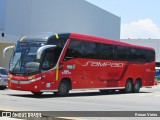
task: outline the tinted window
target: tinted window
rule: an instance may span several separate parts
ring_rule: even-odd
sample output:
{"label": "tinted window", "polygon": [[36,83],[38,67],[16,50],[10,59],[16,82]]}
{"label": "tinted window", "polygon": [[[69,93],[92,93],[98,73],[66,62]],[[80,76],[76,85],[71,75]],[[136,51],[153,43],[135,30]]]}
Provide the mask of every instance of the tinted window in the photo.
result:
{"label": "tinted window", "polygon": [[71,40],[71,41],[66,52],[66,54],[64,60],[66,60],[76,58],[84,58],[93,59],[97,59],[99,54],[98,52],[99,50],[98,51],[99,47],[99,44],[94,42],[90,42],[78,40]]}
{"label": "tinted window", "polygon": [[65,59],[63,60],[66,60],[76,58],[81,58],[82,57],[83,49],[82,44],[83,46],[83,42],[79,40],[71,40],[71,41],[66,52]]}
{"label": "tinted window", "polygon": [[100,59],[110,60],[114,58],[114,46],[113,45],[101,44],[101,48]]}
{"label": "tinted window", "polygon": [[137,53],[136,56],[137,54],[137,58],[136,61],[139,62],[147,62],[146,55],[146,50],[140,49],[136,49]]}
{"label": "tinted window", "polygon": [[44,58],[42,64],[42,69],[44,70],[48,70],[56,66],[56,64],[59,58],[59,53],[57,49],[58,48],[53,48],[55,49],[50,49],[46,50],[44,54]]}
{"label": "tinted window", "polygon": [[43,70],[47,70],[50,69],[55,66],[56,62],[57,61],[53,58],[55,57],[53,51],[46,51],[45,53],[43,62],[42,67]]}
{"label": "tinted window", "polygon": [[150,50],[147,50],[145,56],[146,54],[146,58],[148,62],[153,62],[155,59],[155,52]]}
{"label": "tinted window", "polygon": [[115,46],[115,59],[118,60],[126,60],[126,47],[122,46]]}
{"label": "tinted window", "polygon": [[154,61],[155,57],[155,52],[153,51],[141,49],[135,48],[127,48],[127,57],[128,61],[135,62],[150,62]]}
{"label": "tinted window", "polygon": [[50,39],[49,37],[47,44],[52,44],[57,46],[54,48],[54,49],[56,57],[57,59],[59,57],[64,46],[67,40],[67,38],[62,38],[56,39],[55,37],[51,37]]}
{"label": "tinted window", "polygon": [[83,58],[96,59],[98,58],[98,44],[94,42],[89,42],[83,41],[84,50],[83,57]]}
{"label": "tinted window", "polygon": [[66,60],[76,58],[81,58],[96,59],[113,60],[127,61],[134,62],[149,62],[154,61],[155,57],[155,52],[150,50],[146,50],[137,48],[131,48],[123,46],[117,46],[106,44],[97,43],[93,42],[90,42],[78,40],[71,40],[71,41],[66,52],[66,54],[64,60]]}
{"label": "tinted window", "polygon": [[134,48],[127,48],[127,60],[131,62],[136,62],[137,57],[136,53],[136,49]]}

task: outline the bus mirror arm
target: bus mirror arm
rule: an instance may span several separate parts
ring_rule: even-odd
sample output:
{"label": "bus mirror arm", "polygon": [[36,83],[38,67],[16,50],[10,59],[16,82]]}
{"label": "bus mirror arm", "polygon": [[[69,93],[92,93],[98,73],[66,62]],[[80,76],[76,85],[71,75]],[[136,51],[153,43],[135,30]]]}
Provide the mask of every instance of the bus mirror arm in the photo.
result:
{"label": "bus mirror arm", "polygon": [[3,51],[3,58],[5,58],[6,54],[6,52],[10,49],[14,48],[14,46],[10,46],[6,47]]}
{"label": "bus mirror arm", "polygon": [[56,45],[45,45],[41,47],[37,50],[37,54],[36,57],[37,59],[41,59],[41,56],[44,50],[47,50],[45,49],[56,47]]}

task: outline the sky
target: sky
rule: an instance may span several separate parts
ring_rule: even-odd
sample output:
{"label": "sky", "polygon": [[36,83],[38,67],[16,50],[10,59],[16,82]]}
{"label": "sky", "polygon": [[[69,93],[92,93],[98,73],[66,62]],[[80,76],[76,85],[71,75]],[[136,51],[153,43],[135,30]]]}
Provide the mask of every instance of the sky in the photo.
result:
{"label": "sky", "polygon": [[146,39],[150,38],[151,39],[160,39],[160,0],[85,0],[115,15],[120,17],[121,19],[121,39],[125,39],[129,38],[134,39],[141,38]]}
{"label": "sky", "polygon": [[[120,17],[121,19],[121,31],[120,33],[121,39],[128,39],[126,38],[135,39],[140,38],[145,39],[149,39],[147,38],[154,39],[160,39],[160,0],[85,0],[115,15]],[[2,3],[6,0],[0,0],[0,29],[3,29],[4,27],[4,15]]]}

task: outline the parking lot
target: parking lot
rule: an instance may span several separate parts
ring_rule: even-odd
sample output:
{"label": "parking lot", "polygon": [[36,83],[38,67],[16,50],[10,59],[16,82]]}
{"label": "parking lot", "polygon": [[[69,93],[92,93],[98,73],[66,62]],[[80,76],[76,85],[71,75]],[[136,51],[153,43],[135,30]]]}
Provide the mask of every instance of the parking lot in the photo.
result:
{"label": "parking lot", "polygon": [[[118,92],[112,93],[102,94],[98,91],[93,90],[87,91],[82,91],[70,92],[69,96],[65,97],[56,97],[51,93],[46,93],[44,94],[40,97],[35,97],[32,93],[23,91],[19,91],[7,89],[3,90],[0,91],[0,106],[1,110],[8,111],[29,111],[42,112],[43,116],[48,116],[57,117],[57,113],[61,115],[61,113],[63,114],[65,110],[69,112],[67,114],[65,117],[81,117],[81,119],[93,119],[90,117],[96,117],[96,114],[92,114],[92,112],[90,115],[90,111],[97,111],[99,112],[97,114],[102,113],[98,111],[152,111],[160,111],[160,106],[159,102],[160,98],[160,85],[158,85],[151,88],[141,88],[140,93],[124,94]],[[82,113],[80,114],[74,115],[73,116],[72,111],[82,111]],[[98,120],[103,118],[97,117],[99,118],[94,119]],[[117,117],[115,118],[109,118],[114,120],[118,118]],[[88,114],[86,111],[88,111],[89,115],[84,114],[86,113]],[[100,117],[108,117],[104,115]],[[127,120],[127,118],[123,118],[125,119]],[[88,117],[90,118],[85,118]]]}
{"label": "parking lot", "polygon": [[98,91],[93,90],[87,91],[70,92],[69,96],[65,97],[56,97],[51,93],[45,93],[40,97],[35,97],[32,93],[23,91],[19,91],[7,89],[3,90],[0,91],[0,106],[1,110],[7,110],[28,111],[160,111],[160,106],[159,102],[160,98],[160,85],[158,85],[151,88],[141,88],[140,93],[124,94],[118,92],[112,93],[102,94]]}

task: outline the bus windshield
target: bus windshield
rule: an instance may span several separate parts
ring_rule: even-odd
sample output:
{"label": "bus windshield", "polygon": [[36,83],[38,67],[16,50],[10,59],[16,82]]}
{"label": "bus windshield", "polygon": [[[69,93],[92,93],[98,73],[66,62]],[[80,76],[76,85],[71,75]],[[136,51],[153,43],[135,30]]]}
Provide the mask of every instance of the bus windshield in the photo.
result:
{"label": "bus windshield", "polygon": [[10,68],[9,72],[13,74],[23,74],[21,75],[28,74],[26,75],[30,74],[35,73],[39,71],[40,62],[36,59],[36,53],[38,49],[39,48],[45,44],[41,42],[20,42],[16,44],[15,49],[12,55],[10,63]]}

